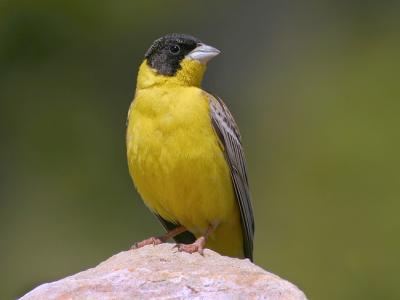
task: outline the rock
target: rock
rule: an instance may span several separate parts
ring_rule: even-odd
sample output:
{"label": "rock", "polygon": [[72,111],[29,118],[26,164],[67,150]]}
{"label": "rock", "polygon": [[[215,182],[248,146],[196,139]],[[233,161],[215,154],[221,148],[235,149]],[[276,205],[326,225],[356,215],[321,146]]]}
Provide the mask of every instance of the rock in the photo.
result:
{"label": "rock", "polygon": [[256,266],[246,259],[239,259],[222,256],[206,248],[204,255],[177,252],[171,243],[156,246],[147,246],[140,249],[122,252],[113,256],[96,267],[76,274],[54,282],[42,284],[21,298],[25,300],[60,299],[208,299],[231,299],[306,300],[305,295],[296,286],[285,280]]}

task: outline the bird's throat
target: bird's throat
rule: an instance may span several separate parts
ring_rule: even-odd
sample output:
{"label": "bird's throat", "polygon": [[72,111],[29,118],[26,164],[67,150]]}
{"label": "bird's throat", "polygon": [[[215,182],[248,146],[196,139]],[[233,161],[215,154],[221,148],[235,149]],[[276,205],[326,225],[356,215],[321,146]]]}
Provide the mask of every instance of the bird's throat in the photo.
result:
{"label": "bird's throat", "polygon": [[181,68],[177,71],[175,75],[171,76],[167,76],[158,74],[156,70],[152,68],[147,64],[146,60],[141,64],[138,75],[137,82],[137,89],[145,89],[150,87],[163,85],[165,86],[169,85],[190,86],[200,87],[206,68],[206,65],[199,62],[199,61],[188,59],[183,59],[180,64]]}

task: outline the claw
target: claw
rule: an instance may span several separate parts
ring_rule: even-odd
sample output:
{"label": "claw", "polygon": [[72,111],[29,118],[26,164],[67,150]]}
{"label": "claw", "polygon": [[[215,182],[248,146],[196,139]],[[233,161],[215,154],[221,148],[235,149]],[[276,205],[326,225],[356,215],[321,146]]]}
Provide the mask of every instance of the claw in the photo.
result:
{"label": "claw", "polygon": [[178,235],[186,231],[187,231],[185,227],[181,226],[179,226],[169,231],[165,234],[163,236],[157,237],[151,237],[147,239],[140,242],[135,243],[130,249],[137,249],[148,245],[152,245],[154,246],[163,243],[165,243],[168,239],[173,238],[177,235]]}
{"label": "claw", "polygon": [[154,246],[163,243],[163,240],[161,238],[155,237],[151,237],[147,239],[140,242],[137,242],[130,248],[131,250],[141,248],[148,245],[152,245]]}
{"label": "claw", "polygon": [[204,256],[204,249],[205,243],[206,241],[204,237],[201,237],[194,242],[195,243],[189,244],[177,244],[173,247],[178,249],[179,252],[184,252],[192,254],[192,253],[196,253],[196,252],[203,256]]}

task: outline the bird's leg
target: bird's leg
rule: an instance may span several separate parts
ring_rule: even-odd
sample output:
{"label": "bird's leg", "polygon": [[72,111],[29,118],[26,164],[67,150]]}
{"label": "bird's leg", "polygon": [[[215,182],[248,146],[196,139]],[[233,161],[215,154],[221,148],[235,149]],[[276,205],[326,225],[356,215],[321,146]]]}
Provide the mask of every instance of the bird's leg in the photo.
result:
{"label": "bird's leg", "polygon": [[140,242],[135,243],[131,248],[132,249],[137,249],[143,247],[147,245],[157,245],[163,243],[164,243],[169,239],[174,237],[188,230],[183,226],[179,226],[169,231],[164,235],[157,237],[151,237],[147,239]]}
{"label": "bird's leg", "polygon": [[211,233],[215,230],[217,226],[215,225],[209,225],[204,235],[198,238],[194,243],[190,244],[180,244],[176,245],[176,246],[180,252],[194,253],[197,252],[202,255],[203,255],[204,248],[206,243],[207,239]]}

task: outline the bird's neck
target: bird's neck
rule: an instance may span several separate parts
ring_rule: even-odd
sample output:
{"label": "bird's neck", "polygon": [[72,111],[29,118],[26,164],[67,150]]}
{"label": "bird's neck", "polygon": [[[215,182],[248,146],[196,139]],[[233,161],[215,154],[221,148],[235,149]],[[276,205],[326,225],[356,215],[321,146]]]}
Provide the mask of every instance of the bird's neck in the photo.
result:
{"label": "bird's neck", "polygon": [[180,86],[191,86],[200,87],[206,68],[206,66],[195,60],[184,59],[181,63],[181,67],[174,76],[170,76],[160,75],[153,69],[148,65],[146,60],[144,60],[139,69],[137,80],[137,89],[144,89],[149,88],[155,86],[165,85]]}

